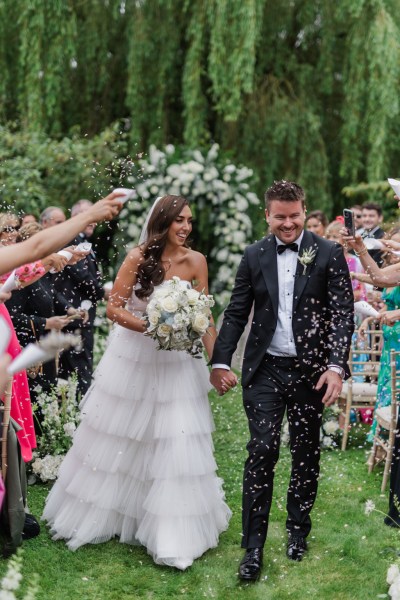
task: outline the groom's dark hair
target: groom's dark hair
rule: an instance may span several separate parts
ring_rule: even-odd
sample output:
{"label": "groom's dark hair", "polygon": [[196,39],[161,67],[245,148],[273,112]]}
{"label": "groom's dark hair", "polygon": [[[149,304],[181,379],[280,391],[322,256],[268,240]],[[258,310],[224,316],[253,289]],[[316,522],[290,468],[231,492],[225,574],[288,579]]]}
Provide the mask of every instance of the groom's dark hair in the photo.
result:
{"label": "groom's dark hair", "polygon": [[269,187],[265,193],[265,207],[269,211],[271,202],[274,200],[286,201],[291,202],[300,200],[304,210],[305,206],[305,193],[302,187],[294,182],[282,180],[278,181],[274,181],[273,185]]}

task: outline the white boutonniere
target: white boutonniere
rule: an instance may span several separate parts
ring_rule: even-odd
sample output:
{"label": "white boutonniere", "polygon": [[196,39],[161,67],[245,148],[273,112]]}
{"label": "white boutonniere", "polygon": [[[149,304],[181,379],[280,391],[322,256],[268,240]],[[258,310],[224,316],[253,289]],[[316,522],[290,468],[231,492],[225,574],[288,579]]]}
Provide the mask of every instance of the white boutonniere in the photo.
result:
{"label": "white boutonniere", "polygon": [[307,248],[309,249],[304,249],[301,255],[298,256],[298,260],[303,267],[303,273],[301,274],[305,275],[306,273],[307,266],[313,262],[317,253],[316,250],[311,247]]}

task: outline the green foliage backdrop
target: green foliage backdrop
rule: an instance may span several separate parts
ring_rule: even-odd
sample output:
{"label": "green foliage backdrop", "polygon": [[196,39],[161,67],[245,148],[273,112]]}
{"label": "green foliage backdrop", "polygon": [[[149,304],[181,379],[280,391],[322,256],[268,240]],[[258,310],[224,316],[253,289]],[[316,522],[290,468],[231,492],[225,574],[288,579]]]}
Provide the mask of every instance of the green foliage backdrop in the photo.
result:
{"label": "green foliage backdrop", "polygon": [[[57,140],[100,137],[113,123],[129,124],[129,145],[116,151],[120,158],[128,150],[133,157],[152,143],[160,147],[168,143],[189,148],[207,148],[215,141],[233,162],[254,168],[259,182],[258,194],[276,178],[292,178],[301,182],[308,191],[311,208],[323,208],[332,216],[347,202],[341,192],[344,186],[373,183],[399,175],[399,116],[400,0],[299,0],[288,1],[247,0],[106,0],[0,0],[0,124],[15,123],[23,131]],[[380,200],[377,186],[368,189],[370,197]]]}
{"label": "green foliage backdrop", "polygon": [[124,177],[126,162],[124,157],[128,148],[123,136],[117,127],[107,128],[99,134],[89,138],[81,137],[77,134],[59,139],[53,139],[41,132],[20,131],[0,126],[0,211],[8,207],[16,211],[32,211],[38,214],[47,206],[52,205],[68,208],[79,198],[93,199],[108,194],[112,188],[118,186],[120,179]]}

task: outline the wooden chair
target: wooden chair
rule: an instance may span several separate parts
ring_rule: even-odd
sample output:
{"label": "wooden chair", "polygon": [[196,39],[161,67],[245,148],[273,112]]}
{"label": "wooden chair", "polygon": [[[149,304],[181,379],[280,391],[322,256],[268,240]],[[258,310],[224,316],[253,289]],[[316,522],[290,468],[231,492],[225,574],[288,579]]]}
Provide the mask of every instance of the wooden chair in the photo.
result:
{"label": "wooden chair", "polygon": [[7,454],[8,434],[8,430],[9,426],[11,405],[12,387],[13,378],[11,376],[8,381],[6,389],[4,395],[4,403],[0,404],[0,410],[3,414],[2,423],[0,424],[1,428],[1,458],[0,471],[4,484],[6,483],[7,469]]}
{"label": "wooden chair", "polygon": [[[385,461],[384,471],[382,480],[381,491],[384,492],[386,487],[390,472],[397,424],[398,404],[398,400],[400,389],[400,369],[397,369],[397,361],[400,356],[400,352],[392,350],[390,354],[390,383],[391,403],[389,406],[378,408],[376,412],[376,416],[377,426],[372,448],[368,461],[369,473],[371,473],[376,464]],[[382,456],[377,455],[380,448]]]}
{"label": "wooden chair", "polygon": [[349,434],[352,409],[369,408],[373,410],[376,402],[377,382],[379,372],[381,351],[380,347],[382,336],[382,331],[373,330],[373,335],[369,336],[370,342],[367,347],[361,348],[354,348],[350,349],[349,364],[351,372],[351,376],[348,380],[344,382],[341,394],[339,400],[339,405],[343,405],[344,425],[341,449],[344,451],[347,445]]}

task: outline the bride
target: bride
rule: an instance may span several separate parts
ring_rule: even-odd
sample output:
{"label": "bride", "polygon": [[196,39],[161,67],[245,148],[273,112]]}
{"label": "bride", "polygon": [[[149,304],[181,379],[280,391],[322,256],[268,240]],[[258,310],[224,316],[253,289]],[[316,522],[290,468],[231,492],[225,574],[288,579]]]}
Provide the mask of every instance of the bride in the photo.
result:
{"label": "bride", "polygon": [[[43,517],[49,523],[54,539],[65,538],[71,551],[86,543],[101,543],[117,535],[122,543],[143,544],[156,563],[185,569],[208,549],[217,546],[219,533],[227,528],[231,512],[224,500],[221,480],[217,477],[211,436],[213,421],[208,401],[208,370],[204,359],[195,359],[185,352],[156,350],[156,342],[143,335],[146,326],[142,317],[154,288],[175,276],[194,284],[198,290],[208,290],[207,262],[203,255],[188,248],[187,240],[192,228],[192,213],[185,198],[169,195],[157,199],[149,213],[138,247],[129,252],[118,273],[107,308],[107,316],[117,324],[111,334],[107,349],[98,366],[93,384],[85,396],[81,422],[75,434],[73,445],[63,461],[58,478],[47,499]],[[203,339],[208,356],[212,355],[216,332],[213,328]]]}

